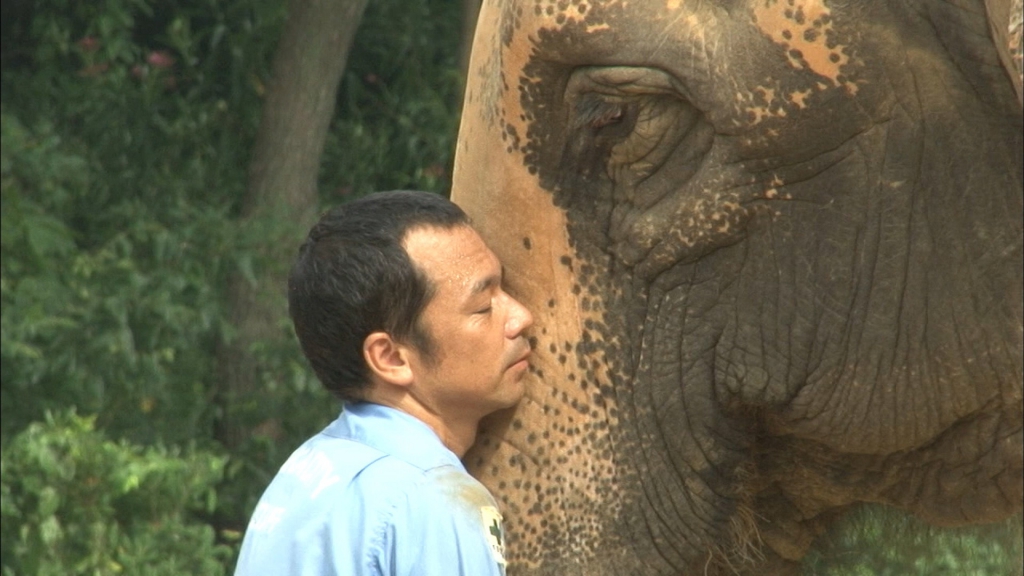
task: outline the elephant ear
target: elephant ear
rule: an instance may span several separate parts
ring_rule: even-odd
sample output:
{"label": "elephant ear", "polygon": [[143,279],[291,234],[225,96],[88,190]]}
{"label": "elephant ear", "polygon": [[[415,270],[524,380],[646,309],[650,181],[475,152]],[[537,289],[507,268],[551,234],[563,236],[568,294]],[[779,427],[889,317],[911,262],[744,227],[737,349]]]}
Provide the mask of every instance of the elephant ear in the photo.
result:
{"label": "elephant ear", "polygon": [[990,28],[1001,61],[1012,81],[1019,103],[1024,103],[1024,95],[1022,95],[1022,84],[1024,84],[1024,69],[1022,69],[1022,0],[985,0],[985,4]]}

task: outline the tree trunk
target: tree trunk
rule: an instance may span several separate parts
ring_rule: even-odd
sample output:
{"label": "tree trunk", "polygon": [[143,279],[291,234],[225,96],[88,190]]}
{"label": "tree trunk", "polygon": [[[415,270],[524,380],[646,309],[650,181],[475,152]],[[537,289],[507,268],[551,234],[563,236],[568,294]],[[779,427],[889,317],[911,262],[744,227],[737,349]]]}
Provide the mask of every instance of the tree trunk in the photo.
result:
{"label": "tree trunk", "polygon": [[[254,392],[259,389],[258,358],[252,353],[255,344],[281,338],[280,321],[285,313],[285,292],[287,269],[297,246],[292,240],[305,233],[313,222],[318,204],[317,185],[319,164],[327,133],[335,108],[337,90],[351,44],[368,0],[289,0],[287,20],[272,67],[248,176],[247,191],[242,206],[243,225],[270,232],[263,261],[273,263],[254,279],[238,274],[230,281],[229,292],[230,319],[236,330],[234,337],[220,345],[217,356],[220,415],[217,436],[229,448],[238,446],[247,436],[252,423],[245,421],[241,402],[254,402]],[[271,231],[289,229],[289,235],[278,237]]]}

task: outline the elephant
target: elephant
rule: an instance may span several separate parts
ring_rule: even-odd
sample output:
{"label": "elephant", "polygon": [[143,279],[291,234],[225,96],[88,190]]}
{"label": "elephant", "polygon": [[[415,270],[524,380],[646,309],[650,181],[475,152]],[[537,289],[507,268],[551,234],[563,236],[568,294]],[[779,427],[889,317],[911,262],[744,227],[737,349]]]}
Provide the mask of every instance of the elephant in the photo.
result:
{"label": "elephant", "polygon": [[509,575],[791,574],[821,531],[862,502],[894,507],[936,526],[957,526],[997,522],[1022,512],[1022,333],[1022,205],[1022,109],[1020,97],[1020,2],[963,0],[484,0],[473,41],[450,193],[505,264],[507,289],[534,311],[533,354],[521,403],[484,421],[466,466],[497,495],[505,516]]}

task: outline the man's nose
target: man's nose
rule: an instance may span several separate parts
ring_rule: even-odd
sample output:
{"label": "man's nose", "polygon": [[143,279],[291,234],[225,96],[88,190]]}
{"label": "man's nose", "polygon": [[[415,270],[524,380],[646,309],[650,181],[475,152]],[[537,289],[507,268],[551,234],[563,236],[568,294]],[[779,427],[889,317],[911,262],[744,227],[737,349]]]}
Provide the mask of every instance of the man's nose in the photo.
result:
{"label": "man's nose", "polygon": [[508,319],[506,323],[506,331],[509,338],[513,338],[517,337],[526,329],[533,324],[533,317],[530,311],[524,305],[514,298],[509,296],[510,311]]}

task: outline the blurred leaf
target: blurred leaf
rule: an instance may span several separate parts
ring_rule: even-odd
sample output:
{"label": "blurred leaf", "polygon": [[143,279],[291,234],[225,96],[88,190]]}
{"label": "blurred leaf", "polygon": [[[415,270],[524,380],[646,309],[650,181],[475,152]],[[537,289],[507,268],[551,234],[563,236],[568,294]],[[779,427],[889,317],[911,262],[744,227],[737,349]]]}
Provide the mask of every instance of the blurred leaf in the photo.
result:
{"label": "blurred leaf", "polygon": [[223,472],[224,458],[192,448],[180,450],[156,446],[144,448],[124,442],[112,442],[94,430],[94,420],[66,413],[32,425],[10,441],[0,456],[0,479],[4,504],[0,513],[2,537],[2,564],[4,573],[54,575],[103,575],[121,572],[152,575],[223,575],[225,562],[232,550],[216,543],[212,529],[194,516],[208,500]]}
{"label": "blurred leaf", "polygon": [[821,538],[804,562],[804,574],[811,576],[891,575],[896,576],[1020,576],[1024,558],[1022,518],[1018,516],[1002,524],[957,528],[942,528],[932,527],[902,512],[879,506],[863,506],[850,514]]}

